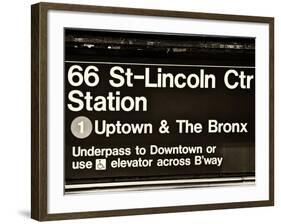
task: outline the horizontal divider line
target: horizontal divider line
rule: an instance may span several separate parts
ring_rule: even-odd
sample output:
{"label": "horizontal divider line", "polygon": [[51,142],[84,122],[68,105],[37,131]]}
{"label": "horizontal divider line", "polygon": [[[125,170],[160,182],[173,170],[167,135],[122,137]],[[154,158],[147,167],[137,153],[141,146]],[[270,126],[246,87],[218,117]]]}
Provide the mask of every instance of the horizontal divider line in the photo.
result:
{"label": "horizontal divider line", "polygon": [[163,66],[185,67],[210,67],[227,68],[255,68],[255,66],[241,66],[223,65],[198,65],[180,64],[161,64],[143,63],[133,63],[115,62],[91,61],[78,61],[66,60],[65,63],[77,63],[94,64],[112,64],[129,65],[142,65]]}
{"label": "horizontal divider line", "polygon": [[240,177],[220,178],[212,178],[192,179],[172,180],[168,180],[148,181],[126,181],[122,182],[106,183],[83,184],[75,184],[65,185],[65,189],[67,190],[81,188],[85,188],[104,187],[115,187],[122,186],[147,185],[171,184],[192,184],[196,183],[197,184],[206,183],[227,182],[235,181],[235,182],[239,181],[243,182],[244,181],[253,181],[255,180],[255,176],[249,176],[245,177]]}

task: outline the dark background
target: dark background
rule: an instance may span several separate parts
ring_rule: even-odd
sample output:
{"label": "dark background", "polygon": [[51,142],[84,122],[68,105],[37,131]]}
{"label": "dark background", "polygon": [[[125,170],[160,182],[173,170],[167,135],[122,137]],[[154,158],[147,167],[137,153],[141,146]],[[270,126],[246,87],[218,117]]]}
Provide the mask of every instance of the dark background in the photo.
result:
{"label": "dark background", "polygon": [[[223,79],[225,71],[230,68],[216,68],[206,67],[204,72],[216,74],[216,89],[178,89],[144,88],[143,80],[133,88],[113,88],[108,84],[109,76],[109,70],[113,65],[102,65],[96,64],[100,70],[100,82],[97,87],[91,88],[84,85],[77,87],[71,87],[67,81],[67,71],[71,65],[78,64],[85,69],[88,64],[80,63],[65,63],[65,176],[66,184],[77,183],[87,183],[125,181],[212,177],[247,176],[253,176],[255,172],[255,87],[246,90],[240,89],[230,90],[225,87]],[[65,29],[65,61],[99,61],[155,63],[242,66],[255,66],[255,38],[237,38],[233,37],[157,34],[129,33]],[[99,148],[106,147],[134,147],[138,145],[148,148],[152,143],[159,146],[196,145],[204,146],[209,145],[217,145],[217,152],[214,156],[224,156],[222,167],[209,166],[158,167],[144,168],[112,169],[108,167],[106,171],[84,170],[71,170],[71,162],[80,160],[71,156],[71,146],[79,146],[87,148],[94,146]],[[121,95],[139,96],[143,95],[147,97],[148,105],[148,112],[89,112],[85,110],[78,112],[72,112],[67,109],[67,95],[73,88],[85,91],[93,91],[94,95],[107,95],[109,91],[120,91]],[[154,127],[154,133],[150,135],[113,135],[109,138],[92,133],[88,138],[80,140],[74,137],[70,130],[70,125],[73,119],[78,116],[86,116],[92,120],[106,120],[113,123],[117,120],[130,123],[139,122],[152,123]],[[221,122],[248,122],[248,133],[234,134],[208,134],[206,130],[208,119],[215,119]],[[200,134],[176,134],[175,119],[187,119],[194,123],[199,122],[203,124],[204,131]],[[188,74],[192,72],[199,73],[199,67],[169,67],[160,66],[175,74],[181,72]],[[157,133],[157,129],[162,119],[169,120],[171,135],[162,135]],[[135,73],[143,73],[145,66],[130,66]],[[186,155],[165,155],[158,158],[182,158]],[[246,74],[254,75],[255,68],[243,68]],[[133,159],[139,156],[122,156],[123,159]],[[91,158],[82,157],[82,160],[95,160],[95,157]],[[110,164],[110,156],[106,161]]]}

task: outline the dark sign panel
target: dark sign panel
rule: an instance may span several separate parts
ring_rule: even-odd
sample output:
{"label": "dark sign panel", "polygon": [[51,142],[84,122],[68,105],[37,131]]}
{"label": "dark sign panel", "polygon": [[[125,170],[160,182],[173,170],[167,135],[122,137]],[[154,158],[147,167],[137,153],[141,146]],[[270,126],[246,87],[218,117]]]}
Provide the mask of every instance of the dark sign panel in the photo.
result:
{"label": "dark sign panel", "polygon": [[65,29],[65,111],[64,115],[65,133],[65,192],[122,188],[140,188],[185,187],[205,185],[236,184],[255,182],[255,38],[151,33],[136,33],[70,29]]}

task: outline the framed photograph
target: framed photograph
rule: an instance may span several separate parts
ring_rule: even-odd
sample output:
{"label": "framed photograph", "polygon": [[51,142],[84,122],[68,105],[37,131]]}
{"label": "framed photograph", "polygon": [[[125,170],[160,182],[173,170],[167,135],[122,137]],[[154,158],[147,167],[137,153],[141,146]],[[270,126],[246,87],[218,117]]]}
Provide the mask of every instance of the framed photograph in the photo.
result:
{"label": "framed photograph", "polygon": [[48,3],[32,4],[32,75],[32,200],[31,217],[39,221],[50,220],[160,213],[263,206],[274,205],[274,18],[262,17],[171,11]]}

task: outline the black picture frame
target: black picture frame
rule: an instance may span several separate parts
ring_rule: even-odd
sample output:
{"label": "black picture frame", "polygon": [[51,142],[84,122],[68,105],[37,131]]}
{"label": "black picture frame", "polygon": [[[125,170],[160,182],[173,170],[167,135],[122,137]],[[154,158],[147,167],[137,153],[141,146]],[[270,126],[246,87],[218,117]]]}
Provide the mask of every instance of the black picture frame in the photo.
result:
{"label": "black picture frame", "polygon": [[[244,16],[189,12],[156,10],[129,8],[107,7],[100,6],[82,5],[47,3],[40,3],[32,5],[31,16],[31,37],[32,41],[31,48],[31,57],[32,61],[31,68],[31,129],[31,157],[32,155],[31,174],[32,178],[31,183],[31,218],[41,221],[65,219],[73,219],[97,217],[119,216],[162,213],[179,212],[206,210],[249,207],[268,206],[274,205],[274,18],[270,17]],[[269,180],[269,200],[210,204],[197,205],[175,206],[151,208],[146,208],[119,210],[97,211],[50,214],[48,212],[48,193],[47,186],[48,182],[47,173],[48,163],[47,159],[48,149],[47,140],[48,136],[47,123],[48,125],[47,113],[48,109],[47,90],[47,68],[47,54],[48,42],[47,27],[48,25],[47,14],[49,10],[75,11],[79,12],[98,13],[123,14],[145,16],[154,16],[170,18],[192,18],[197,19],[247,22],[269,24],[269,88],[269,117]]]}

